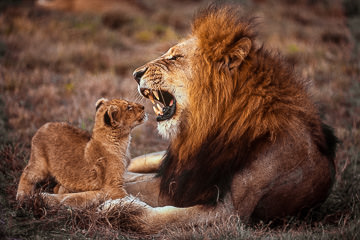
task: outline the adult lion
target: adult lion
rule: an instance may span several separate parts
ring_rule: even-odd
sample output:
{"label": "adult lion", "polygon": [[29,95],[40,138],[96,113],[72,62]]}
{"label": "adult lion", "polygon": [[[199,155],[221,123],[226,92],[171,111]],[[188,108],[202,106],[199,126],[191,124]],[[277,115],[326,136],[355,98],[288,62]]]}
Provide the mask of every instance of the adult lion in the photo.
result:
{"label": "adult lion", "polygon": [[[127,191],[153,207],[168,205],[183,208],[153,208],[150,215],[161,223],[168,221],[190,221],[224,209],[238,215],[244,219],[269,219],[294,214],[322,203],[328,195],[334,180],[334,163],[336,139],[331,130],[321,122],[319,115],[307,92],[306,85],[278,55],[256,46],[254,33],[251,20],[241,17],[237,8],[211,6],[197,15],[192,26],[192,34],[160,57],[137,69],[134,73],[140,92],[144,97],[162,104],[153,108],[157,114],[158,129],[161,135],[169,138],[171,142],[156,175],[128,175]],[[133,171],[146,171],[146,156],[133,161],[129,168]]]}

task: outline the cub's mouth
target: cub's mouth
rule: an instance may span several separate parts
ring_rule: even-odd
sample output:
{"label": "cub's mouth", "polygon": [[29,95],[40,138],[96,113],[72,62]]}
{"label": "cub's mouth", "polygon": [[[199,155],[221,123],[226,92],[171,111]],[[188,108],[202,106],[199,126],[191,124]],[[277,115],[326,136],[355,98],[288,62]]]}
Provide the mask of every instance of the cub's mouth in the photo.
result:
{"label": "cub's mouth", "polygon": [[154,90],[146,88],[140,88],[139,90],[140,92],[144,97],[149,99],[153,104],[153,109],[157,116],[156,120],[159,122],[171,119],[174,115],[176,111],[176,100],[174,96],[168,92],[163,90]]}
{"label": "cub's mouth", "polygon": [[145,122],[147,119],[147,114],[144,112],[143,111],[138,119],[138,122],[141,123]]}

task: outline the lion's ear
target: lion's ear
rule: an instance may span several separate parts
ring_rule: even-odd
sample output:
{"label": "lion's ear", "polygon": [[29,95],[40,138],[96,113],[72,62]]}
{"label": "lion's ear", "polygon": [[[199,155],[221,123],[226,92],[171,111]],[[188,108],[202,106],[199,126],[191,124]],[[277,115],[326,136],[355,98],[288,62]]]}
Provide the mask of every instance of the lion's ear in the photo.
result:
{"label": "lion's ear", "polygon": [[120,111],[118,107],[111,105],[105,113],[104,118],[106,124],[111,126],[114,127],[118,126],[120,124],[119,120],[119,113]]}
{"label": "lion's ear", "polygon": [[228,65],[230,70],[236,68],[241,65],[241,64],[245,58],[246,58],[249,53],[252,46],[252,44],[251,40],[247,37],[243,37],[235,43],[233,47],[231,49],[228,55],[229,59]]}

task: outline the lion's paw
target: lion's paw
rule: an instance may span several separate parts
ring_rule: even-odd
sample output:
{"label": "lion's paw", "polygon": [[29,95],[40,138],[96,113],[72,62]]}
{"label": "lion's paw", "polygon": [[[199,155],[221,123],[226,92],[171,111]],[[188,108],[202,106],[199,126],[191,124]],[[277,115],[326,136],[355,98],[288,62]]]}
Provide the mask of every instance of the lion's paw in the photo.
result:
{"label": "lion's paw", "polygon": [[123,198],[111,200],[108,200],[101,204],[97,209],[98,212],[106,212],[114,210],[120,210],[124,208],[131,207],[147,208],[150,206],[148,205],[137,198],[131,195],[129,195]]}

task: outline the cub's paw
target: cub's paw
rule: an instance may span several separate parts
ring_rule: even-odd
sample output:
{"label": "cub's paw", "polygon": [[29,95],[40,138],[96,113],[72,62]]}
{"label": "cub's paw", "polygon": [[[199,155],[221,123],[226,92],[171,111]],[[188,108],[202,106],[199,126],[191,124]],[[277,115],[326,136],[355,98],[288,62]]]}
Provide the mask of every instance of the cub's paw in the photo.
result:
{"label": "cub's paw", "polygon": [[46,205],[46,206],[51,207],[57,207],[61,205],[61,202],[59,198],[58,200],[57,194],[43,193],[41,193],[39,194],[42,199]]}
{"label": "cub's paw", "polygon": [[16,195],[16,199],[19,203],[23,203],[27,197],[28,198],[29,198],[27,194],[26,195],[24,191],[18,191]]}

